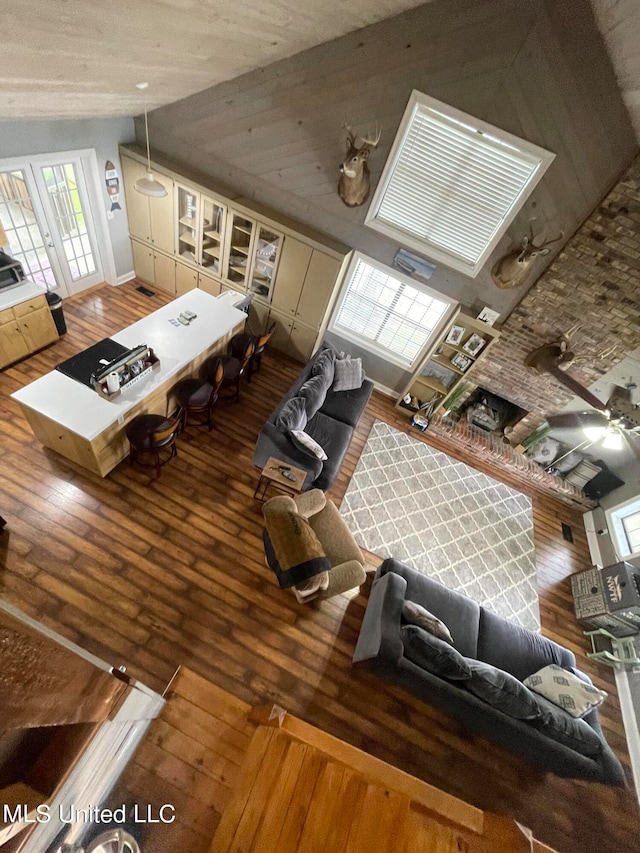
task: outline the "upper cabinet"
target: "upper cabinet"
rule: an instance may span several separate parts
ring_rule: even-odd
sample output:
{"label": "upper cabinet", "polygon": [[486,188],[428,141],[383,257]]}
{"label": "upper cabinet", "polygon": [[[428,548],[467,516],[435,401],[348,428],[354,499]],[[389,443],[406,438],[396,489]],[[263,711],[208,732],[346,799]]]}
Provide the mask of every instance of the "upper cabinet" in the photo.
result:
{"label": "upper cabinet", "polygon": [[255,221],[231,210],[229,216],[223,276],[234,288],[242,291],[246,290],[248,284],[256,225]]}
{"label": "upper cabinet", "polygon": [[150,198],[135,190],[135,181],[146,176],[146,165],[122,156],[121,160],[129,225],[129,229],[131,236],[151,244],[163,251],[174,254],[173,191],[173,180],[169,177],[164,175],[162,181],[167,190],[167,196],[160,198]]}
{"label": "upper cabinet", "polygon": [[283,241],[283,234],[272,230],[258,222],[251,257],[249,281],[249,291],[258,297],[269,300],[275,280],[280,251]]}
{"label": "upper cabinet", "polygon": [[177,246],[176,253],[181,259],[198,263],[199,250],[200,206],[200,194],[189,188],[177,185],[176,189],[177,221]]}
{"label": "upper cabinet", "polygon": [[225,205],[210,197],[202,196],[201,252],[201,266],[208,268],[209,273],[217,276],[221,275],[227,214],[227,209]]}

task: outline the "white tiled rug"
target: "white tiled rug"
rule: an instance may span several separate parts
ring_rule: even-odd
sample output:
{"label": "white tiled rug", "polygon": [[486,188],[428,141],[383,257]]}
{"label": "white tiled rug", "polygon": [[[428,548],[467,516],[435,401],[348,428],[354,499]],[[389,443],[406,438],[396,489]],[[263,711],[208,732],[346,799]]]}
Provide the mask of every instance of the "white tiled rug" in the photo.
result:
{"label": "white tiled rug", "polygon": [[373,427],[341,506],[341,512],[361,547],[382,557],[393,557],[475,600],[492,611],[528,628],[539,631],[540,625],[535,565],[531,500],[526,496],[482,473],[377,420]]}

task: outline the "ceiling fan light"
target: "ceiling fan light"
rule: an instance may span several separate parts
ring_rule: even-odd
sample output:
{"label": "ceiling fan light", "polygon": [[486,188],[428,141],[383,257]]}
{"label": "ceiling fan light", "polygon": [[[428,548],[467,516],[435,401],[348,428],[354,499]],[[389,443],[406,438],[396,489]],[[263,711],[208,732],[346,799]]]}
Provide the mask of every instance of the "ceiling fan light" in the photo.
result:
{"label": "ceiling fan light", "polygon": [[583,431],[587,438],[592,442],[596,442],[605,437],[608,432],[608,428],[604,426],[592,426],[588,427],[583,427]]}
{"label": "ceiling fan light", "polygon": [[137,180],[134,185],[137,191],[147,196],[154,197],[165,197],[169,194],[163,184],[156,180],[152,172],[148,171],[145,177]]}
{"label": "ceiling fan light", "polygon": [[621,450],[623,446],[623,438],[620,432],[614,431],[610,431],[605,437],[602,443],[602,447],[607,449],[616,450]]}

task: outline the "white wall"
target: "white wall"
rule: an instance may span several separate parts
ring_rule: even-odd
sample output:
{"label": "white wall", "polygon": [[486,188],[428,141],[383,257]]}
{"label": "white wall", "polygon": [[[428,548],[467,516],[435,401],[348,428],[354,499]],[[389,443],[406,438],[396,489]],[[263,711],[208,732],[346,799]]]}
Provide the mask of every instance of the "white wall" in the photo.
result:
{"label": "white wall", "polygon": [[[133,141],[135,137],[133,117],[98,119],[46,121],[19,120],[13,121],[0,121],[0,158],[94,148],[96,152],[101,178],[107,159],[114,163],[122,182],[122,176],[118,151],[118,144]],[[123,210],[114,212],[114,218],[108,221],[109,230],[118,278],[134,270],[124,199],[124,193],[122,189],[120,201]],[[102,198],[107,212],[111,207],[103,180]]]}

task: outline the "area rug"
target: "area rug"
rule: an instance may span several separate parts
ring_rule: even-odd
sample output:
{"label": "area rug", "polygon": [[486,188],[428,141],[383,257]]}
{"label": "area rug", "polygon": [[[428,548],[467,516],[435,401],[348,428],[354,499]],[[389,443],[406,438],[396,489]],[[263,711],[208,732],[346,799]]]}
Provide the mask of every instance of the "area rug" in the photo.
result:
{"label": "area rug", "polygon": [[373,427],[341,506],[341,512],[361,547],[381,557],[394,557],[444,584],[450,589],[463,593],[488,609],[532,630],[540,631],[533,534],[532,504],[528,497],[482,473],[377,420]]}

